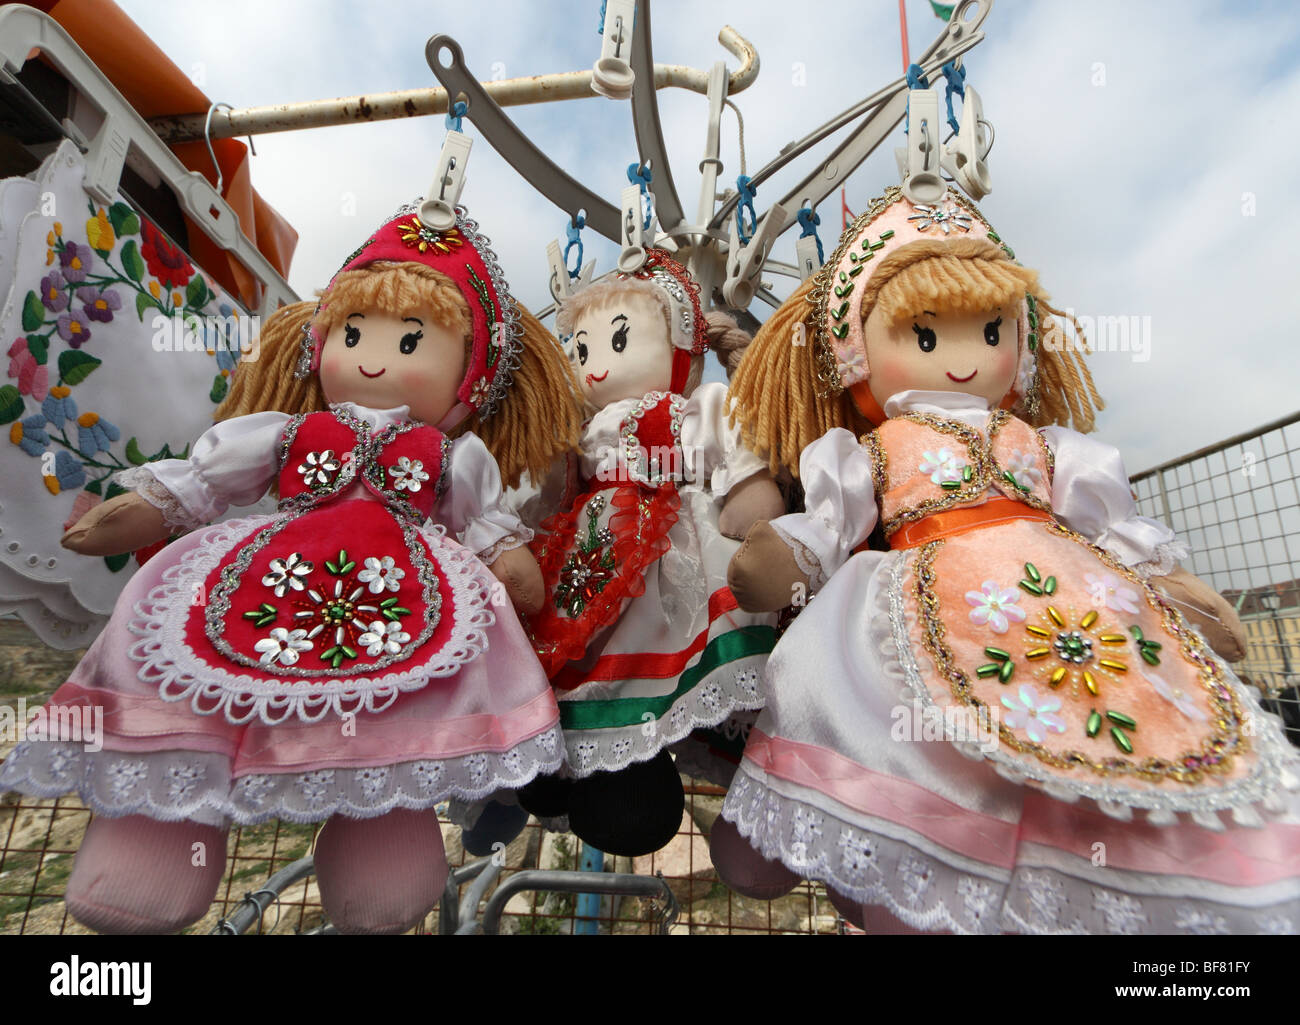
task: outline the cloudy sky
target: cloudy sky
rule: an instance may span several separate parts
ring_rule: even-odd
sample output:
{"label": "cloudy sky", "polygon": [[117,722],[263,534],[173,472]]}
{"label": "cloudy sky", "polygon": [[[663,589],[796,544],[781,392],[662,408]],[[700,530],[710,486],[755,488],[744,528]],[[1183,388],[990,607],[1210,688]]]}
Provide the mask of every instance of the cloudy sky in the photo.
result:
{"label": "cloudy sky", "polygon": [[[989,38],[967,57],[968,82],[978,88],[997,135],[990,162],[994,191],[980,206],[1024,263],[1037,268],[1057,304],[1088,318],[1123,318],[1135,328],[1124,345],[1116,332],[1103,336],[1092,366],[1108,406],[1099,423],[1100,436],[1120,446],[1134,472],[1300,409],[1295,353],[1300,287],[1293,184],[1300,150],[1300,6],[1287,0],[1254,3],[998,0],[984,27]],[[220,5],[177,0],[118,0],[182,69],[196,77],[212,99],[241,107],[421,87],[435,82],[422,54],[429,35],[446,32],[461,42],[469,68],[482,80],[588,68],[599,54],[598,0],[349,3],[300,0],[227,0]],[[756,84],[735,98],[744,116],[746,158],[751,173],[789,142],[899,75],[901,61],[895,0],[795,5],[767,0],[653,0],[655,60],[704,68],[729,56],[716,41],[718,29],[729,23],[756,45],[763,67]],[[290,283],[303,295],[322,285],[341,261],[397,203],[426,190],[444,131],[441,117],[260,136],[253,165],[255,185],[301,232]],[[534,309],[546,304],[545,244],[562,235],[566,216],[537,195],[477,136],[463,199],[494,241],[515,292]],[[595,97],[563,104],[510,109],[511,116],[557,163],[616,204],[635,151],[628,105]],[[698,94],[669,89],[658,94],[675,180],[688,212],[697,204],[706,104]],[[892,152],[901,129],[848,181],[847,203],[856,210],[897,179]],[[917,55],[942,28],[924,0],[908,0],[911,51]],[[816,165],[808,155],[759,190],[758,213]],[[740,171],[736,121],[729,110],[723,123],[724,184]],[[838,197],[824,204],[822,232],[828,252],[840,227]],[[608,270],[615,248],[588,233],[587,256]],[[780,242],[777,256],[793,261],[794,231]]]}

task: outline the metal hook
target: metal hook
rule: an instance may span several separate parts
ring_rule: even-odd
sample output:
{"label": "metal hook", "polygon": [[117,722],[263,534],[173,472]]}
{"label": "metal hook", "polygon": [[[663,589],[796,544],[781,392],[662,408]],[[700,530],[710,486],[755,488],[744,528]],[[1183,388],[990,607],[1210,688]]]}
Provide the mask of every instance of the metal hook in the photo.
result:
{"label": "metal hook", "polygon": [[621,47],[624,39],[622,30],[623,28],[623,17],[620,15],[615,18],[615,32],[614,36],[615,48],[614,58],[621,59]]}
{"label": "metal hook", "polygon": [[224,180],[221,168],[216,158],[212,143],[211,132],[211,120],[214,111],[219,108],[230,110],[234,109],[230,104],[222,102],[215,102],[210,105],[205,118],[204,135],[205,142],[216,172],[216,191],[219,196],[223,194],[223,184]]}
{"label": "metal hook", "polygon": [[456,168],[456,158],[453,156],[448,159],[447,172],[443,177],[440,184],[439,195],[439,200],[445,200],[445,190],[447,186],[452,180],[451,172]]}

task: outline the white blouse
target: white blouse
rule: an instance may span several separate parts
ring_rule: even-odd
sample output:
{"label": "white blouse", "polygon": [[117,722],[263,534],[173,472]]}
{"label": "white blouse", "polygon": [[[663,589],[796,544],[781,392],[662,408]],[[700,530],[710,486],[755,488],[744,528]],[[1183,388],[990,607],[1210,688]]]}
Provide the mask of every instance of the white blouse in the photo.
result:
{"label": "white blouse", "polygon": [[[195,441],[189,459],[157,460],[117,475],[120,483],[135,490],[165,513],[169,523],[189,530],[211,522],[223,515],[229,507],[251,505],[267,493],[279,469],[279,443],[290,414],[268,410],[216,423]],[[469,432],[452,442],[447,484],[431,518],[477,555],[493,553],[528,542],[534,535],[505,504],[498,465],[480,438]],[[344,410],[365,421],[375,431],[410,418],[407,405],[379,411],[351,403],[336,403],[331,408]]]}
{"label": "white blouse", "polygon": [[[684,454],[687,483],[705,487],[717,498],[723,497],[740,482],[766,469],[766,463],[742,444],[739,426],[728,424],[727,387],[721,383],[709,382],[699,386],[685,402],[681,430],[681,446]],[[584,479],[615,478],[621,449],[618,429],[641,398],[629,398],[606,405],[585,424],[581,443],[580,469]]]}
{"label": "white blouse", "polygon": [[[1139,515],[1119,452],[1113,447],[1057,425],[1039,430],[1055,459],[1050,498],[1054,515],[1063,524],[1115,555],[1123,564],[1144,576],[1168,573],[1188,551],[1165,523]],[[783,516],[770,522],[780,535],[800,545],[816,560],[826,578],[849,559],[854,549],[868,538],[878,519],[870,455],[850,431],[837,427],[805,448],[800,459],[800,475],[805,491],[805,512]],[[988,404],[978,397],[962,393],[912,390],[899,393],[887,400],[883,411],[891,418],[910,412],[925,412],[960,421],[983,432],[990,414]]]}

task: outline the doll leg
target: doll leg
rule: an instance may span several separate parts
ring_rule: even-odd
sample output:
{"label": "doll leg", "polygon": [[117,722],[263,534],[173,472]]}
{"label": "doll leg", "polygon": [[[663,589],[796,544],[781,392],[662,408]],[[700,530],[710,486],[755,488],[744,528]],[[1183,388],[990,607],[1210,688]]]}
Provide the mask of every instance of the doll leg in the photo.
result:
{"label": "doll leg", "polygon": [[572,780],[552,775],[537,777],[516,791],[518,802],[526,811],[540,819],[561,817],[568,814]]}
{"label": "doll leg", "polygon": [[827,892],[832,904],[844,919],[870,935],[951,935],[951,930],[937,930],[931,931],[919,930],[904,923],[880,905],[861,904],[857,903],[828,887]]}
{"label": "doll leg", "polygon": [[685,802],[681,780],[668,750],[661,750],[653,759],[630,765],[616,772],[598,772],[574,782],[570,793],[569,824],[574,834],[604,853],[633,857],[652,853],[667,845],[676,833],[681,823]]}
{"label": "doll leg", "polygon": [[164,822],[137,815],[114,818],[95,816],[87,829],[67,885],[66,902],[72,918],[101,934],[173,934],[203,917],[210,908],[225,870],[227,829],[188,821]]}
{"label": "doll leg", "polygon": [[358,819],[337,815],[330,817],[317,839],[314,860],[317,880],[328,919],[345,934],[399,934],[416,927],[441,898],[448,872],[440,825],[434,808],[417,811],[398,809],[376,818]]}
{"label": "doll leg", "polygon": [[744,896],[762,900],[771,900],[786,895],[801,881],[801,877],[784,866],[781,862],[764,858],[739,832],[733,823],[719,816],[715,821],[709,837],[711,859],[722,881],[732,890]]}
{"label": "doll leg", "polygon": [[499,843],[508,845],[521,833],[527,823],[529,812],[516,803],[507,804],[503,801],[491,800],[485,807],[473,827],[462,829],[462,845],[467,853],[476,857],[484,857],[493,853],[495,845]]}

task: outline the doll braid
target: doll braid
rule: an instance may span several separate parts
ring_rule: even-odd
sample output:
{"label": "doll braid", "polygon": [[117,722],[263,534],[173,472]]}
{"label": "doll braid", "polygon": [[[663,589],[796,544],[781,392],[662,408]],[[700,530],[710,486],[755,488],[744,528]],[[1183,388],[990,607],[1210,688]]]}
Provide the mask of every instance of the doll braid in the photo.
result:
{"label": "doll braid", "polygon": [[1096,413],[1104,407],[1085,358],[1090,350],[1081,326],[1073,315],[1062,313],[1038,296],[1038,309],[1047,315],[1067,319],[1073,324],[1075,338],[1071,340],[1054,320],[1046,324],[1038,351],[1040,408],[1034,427],[1053,423],[1071,427],[1081,433],[1088,433],[1095,428]]}
{"label": "doll braid", "polygon": [[769,468],[775,475],[786,469],[797,478],[799,456],[806,446],[836,426],[855,430],[861,426],[846,394],[823,395],[819,392],[814,309],[809,300],[815,278],[804,283],[764,323],[746,350],[731,380],[732,423],[738,422],[746,445],[769,461]]}
{"label": "doll braid", "polygon": [[317,305],[316,300],[304,300],[284,306],[266,320],[259,335],[252,359],[241,360],[233,375],[229,393],[215,411],[214,420],[219,421],[252,413],[273,410],[295,414],[327,409],[327,404],[316,374],[304,379],[295,379],[294,372],[300,353],[303,328],[311,321]]}
{"label": "doll braid", "polygon": [[505,399],[494,414],[484,419],[475,413],[451,435],[456,436],[467,431],[477,434],[498,462],[503,482],[508,487],[516,486],[523,471],[528,471],[532,480],[541,481],[556,458],[576,448],[580,437],[582,419],[579,386],[570,363],[554,336],[528,311],[520,308],[523,347],[518,368],[513,368],[510,388]]}

